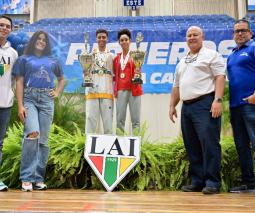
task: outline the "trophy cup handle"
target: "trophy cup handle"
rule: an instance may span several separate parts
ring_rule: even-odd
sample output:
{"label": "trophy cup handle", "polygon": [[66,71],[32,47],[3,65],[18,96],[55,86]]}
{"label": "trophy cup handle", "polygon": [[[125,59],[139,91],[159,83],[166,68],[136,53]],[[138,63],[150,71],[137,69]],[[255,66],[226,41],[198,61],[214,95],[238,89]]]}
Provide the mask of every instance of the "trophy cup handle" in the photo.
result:
{"label": "trophy cup handle", "polygon": [[143,81],[141,77],[142,77],[141,72],[141,70],[136,68],[135,67],[135,71],[134,78],[132,78],[132,83],[135,84],[143,84]]}

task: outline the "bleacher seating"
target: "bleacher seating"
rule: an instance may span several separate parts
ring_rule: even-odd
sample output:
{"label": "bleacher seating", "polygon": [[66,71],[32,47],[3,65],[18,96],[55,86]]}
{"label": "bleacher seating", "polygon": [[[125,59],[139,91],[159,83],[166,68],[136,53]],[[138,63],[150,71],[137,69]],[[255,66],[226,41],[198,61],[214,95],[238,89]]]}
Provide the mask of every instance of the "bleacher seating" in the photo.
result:
{"label": "bleacher seating", "polygon": [[27,21],[23,19],[20,19],[17,18],[13,19],[13,27],[14,31],[18,30],[23,28],[24,26],[29,25],[28,21]]}
{"label": "bleacher seating", "polygon": [[99,28],[104,28],[110,31],[115,31],[120,29],[127,28],[131,30],[150,30],[155,31],[160,29],[170,31],[179,31],[186,30],[189,26],[196,25],[206,29],[210,27],[211,28],[216,30],[219,28],[229,29],[233,27],[234,19],[229,16],[225,15],[193,15],[189,16],[147,16],[129,17],[131,16],[123,17],[98,17],[94,18],[90,17],[80,18],[50,18],[42,19],[30,25],[25,26],[22,30],[24,32],[32,32],[37,30],[42,29],[49,32],[54,31],[73,31],[77,29],[81,32],[90,32],[94,31]]}

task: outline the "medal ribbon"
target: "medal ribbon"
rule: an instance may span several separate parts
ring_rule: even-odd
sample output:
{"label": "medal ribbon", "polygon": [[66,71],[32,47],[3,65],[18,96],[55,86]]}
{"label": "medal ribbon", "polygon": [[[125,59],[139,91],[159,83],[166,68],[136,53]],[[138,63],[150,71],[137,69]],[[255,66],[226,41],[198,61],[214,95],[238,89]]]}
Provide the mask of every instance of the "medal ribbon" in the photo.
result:
{"label": "medal ribbon", "polygon": [[129,55],[130,51],[129,50],[126,56],[124,61],[124,59],[123,52],[121,55],[120,60],[121,70],[123,71],[124,70],[129,59]]}

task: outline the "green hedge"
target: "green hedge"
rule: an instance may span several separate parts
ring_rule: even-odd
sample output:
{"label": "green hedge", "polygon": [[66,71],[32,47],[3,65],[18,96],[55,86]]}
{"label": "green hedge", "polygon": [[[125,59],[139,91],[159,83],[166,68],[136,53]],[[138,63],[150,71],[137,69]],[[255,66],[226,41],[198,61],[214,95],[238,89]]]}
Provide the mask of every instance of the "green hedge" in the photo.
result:
{"label": "green hedge", "polygon": [[[181,137],[177,139],[174,143],[164,144],[159,141],[152,143],[149,138],[145,138],[146,126],[142,127],[142,144],[141,161],[121,182],[115,190],[149,190],[153,189],[162,190],[178,190],[184,184],[189,183],[188,172],[188,163],[186,154]],[[79,127],[75,126],[75,130],[71,133],[56,125],[53,125],[49,139],[49,145],[51,150],[46,173],[46,182],[50,188],[73,188],[96,189],[103,189],[102,185],[97,178],[84,159],[83,155],[84,151],[85,137],[86,137]],[[19,174],[21,151],[21,139],[23,132],[23,125],[15,123],[8,131],[8,136],[4,142],[3,157],[3,163],[0,172],[0,176],[7,185],[14,188],[20,187]],[[221,141],[222,149],[222,191],[227,191],[229,187],[233,185],[240,175],[240,171],[236,152],[232,137],[223,137]]]}

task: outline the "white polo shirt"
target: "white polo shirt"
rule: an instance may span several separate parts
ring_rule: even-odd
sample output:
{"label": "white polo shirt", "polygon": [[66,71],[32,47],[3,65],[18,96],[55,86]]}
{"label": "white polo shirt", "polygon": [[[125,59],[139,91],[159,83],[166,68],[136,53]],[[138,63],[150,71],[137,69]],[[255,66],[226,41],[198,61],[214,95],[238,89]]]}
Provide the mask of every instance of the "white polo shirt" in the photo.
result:
{"label": "white polo shirt", "polygon": [[215,77],[219,75],[225,75],[226,65],[224,61],[222,56],[217,52],[213,50],[209,49],[203,46],[198,53],[190,58],[188,54],[185,57],[181,59],[176,68],[175,74],[175,78],[174,82],[173,87],[179,87],[180,99],[184,101],[193,99],[203,95],[208,94],[215,91]]}
{"label": "white polo shirt", "polygon": [[14,94],[12,90],[12,67],[18,56],[17,52],[12,48],[9,42],[6,42],[4,46],[0,47],[0,108],[7,108],[12,106],[13,104],[13,100]]}

